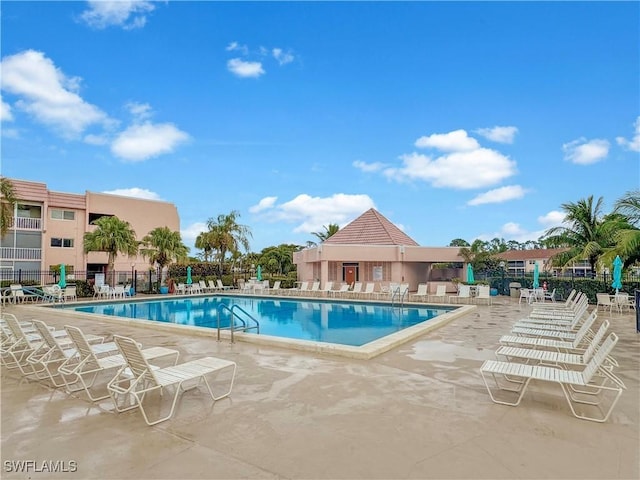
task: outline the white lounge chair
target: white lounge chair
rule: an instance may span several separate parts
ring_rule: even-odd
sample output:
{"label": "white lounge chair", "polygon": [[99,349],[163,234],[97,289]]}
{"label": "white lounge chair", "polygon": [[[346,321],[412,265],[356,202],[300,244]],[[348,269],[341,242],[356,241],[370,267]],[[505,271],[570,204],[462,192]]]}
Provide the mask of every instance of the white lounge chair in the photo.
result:
{"label": "white lounge chair", "polygon": [[271,288],[269,293],[273,293],[280,292],[281,290],[281,280],[276,280]]}
{"label": "white lounge chair", "polygon": [[350,297],[353,298],[357,298],[360,294],[362,291],[363,284],[360,282],[355,282],[351,291],[350,292]]}
{"label": "white lounge chair", "polygon": [[[61,374],[73,379],[67,385],[67,391],[71,393],[84,390],[89,398],[94,402],[110,397],[111,393],[101,396],[94,396],[93,389],[98,375],[124,366],[126,362],[122,355],[117,354],[99,357],[89,343],[82,331],[78,327],[66,325],[65,329],[72,341],[77,354],[62,363],[58,369]],[[174,364],[178,361],[179,351],[162,347],[151,347],[142,351],[145,358],[149,360],[175,356]],[[80,382],[81,387],[73,390],[70,386]]]}
{"label": "white lounge chair", "polygon": [[328,281],[326,282],[325,283],[324,288],[320,290],[320,293],[327,296],[330,296],[332,292],[333,287],[333,283],[332,281]]}
{"label": "white lounge chair", "polygon": [[418,286],[416,293],[410,295],[410,298],[417,301],[421,300],[425,301],[428,296],[428,284],[424,283],[420,283]]}
{"label": "white lounge chair", "polygon": [[471,299],[471,294],[470,285],[460,284],[458,286],[458,294],[456,295],[449,296],[449,301],[455,300],[457,304],[460,300],[464,300],[468,303]]}
{"label": "white lounge chair", "polygon": [[[493,402],[511,406],[518,406],[528,386],[532,380],[558,383],[561,387],[573,415],[581,419],[598,422],[606,422],[625,388],[624,383],[606,368],[602,368],[605,360],[610,354],[618,340],[616,333],[611,333],[603,343],[582,371],[570,370],[554,367],[488,360],[484,362],[480,370],[484,383]],[[487,380],[488,375],[492,377],[498,390],[511,392],[516,397],[512,400],[501,400],[496,397]],[[599,407],[600,416],[587,415],[576,411],[575,403]],[[604,383],[593,383],[595,372],[604,374]],[[614,395],[608,407],[602,408],[606,394]],[[505,380],[514,387],[504,385]],[[504,379],[502,384],[498,378]],[[575,387],[580,387],[579,392]]]}
{"label": "white lounge chair", "polygon": [[349,291],[350,285],[344,282],[338,290],[333,290],[331,293],[333,297],[340,296],[348,295]]}
{"label": "white lounge chair", "polygon": [[476,302],[485,301],[486,301],[488,306],[492,304],[492,299],[491,295],[490,286],[488,285],[479,285],[477,288],[477,293],[474,299]]}
{"label": "white lounge chair", "polygon": [[311,286],[308,291],[310,295],[316,296],[315,295],[319,294],[320,290],[320,283],[319,281],[316,281],[312,282]]}
{"label": "white lounge chair", "polygon": [[367,282],[364,288],[359,295],[359,298],[371,298],[376,294],[374,293],[375,287],[375,283],[371,282]]}
{"label": "white lounge chair", "polygon": [[[33,363],[28,362],[29,356],[38,351],[45,346],[42,338],[34,328],[25,328],[17,319],[14,315],[3,313],[3,319],[9,334],[3,339],[2,358],[2,363],[9,369],[18,368],[22,374],[26,376],[41,373],[35,370]],[[66,337],[66,331],[54,331],[50,334],[56,337]]]}
{"label": "white lounge chair", "polygon": [[437,301],[440,300],[445,301],[447,298],[446,289],[446,285],[444,284],[438,284],[436,287],[436,292],[432,294],[428,294],[427,301],[431,301],[432,299]]}
{"label": "white lounge chair", "polygon": [[[152,367],[136,342],[130,338],[115,335],[114,340],[118,346],[122,355],[126,362],[113,380],[109,382],[108,389],[116,405],[119,396],[127,397],[132,396],[135,401],[148,425],[153,425],[171,418],[181,392],[193,387],[192,382],[204,383],[212,399],[216,401],[229,395],[232,389],[236,371],[236,362],[212,357],[206,357],[166,368],[156,369]],[[150,421],[144,406],[145,397],[156,391],[163,394],[169,386],[175,388],[175,392],[169,413],[163,416]],[[221,395],[215,396],[206,375],[216,375],[222,371],[232,369],[229,387]]]}
{"label": "white lounge chair", "polygon": [[[34,319],[32,322],[43,341],[42,347],[33,352],[26,360],[35,367],[40,366],[40,371],[44,371],[55,387],[60,387],[68,385],[71,380],[65,378],[63,374],[59,372],[58,368],[66,361],[78,353],[68,341],[62,341],[61,337],[55,338],[51,330],[43,321]],[[108,343],[104,343],[104,338],[93,335],[85,335],[91,349],[98,355],[117,353],[117,347],[114,342]]]}
{"label": "white lounge chair", "polygon": [[[505,357],[507,361],[511,362],[515,359],[520,359],[524,360],[528,363],[554,365],[584,366],[589,362],[605,335],[610,324],[608,320],[604,320],[593,338],[585,349],[572,349],[569,351],[565,351],[525,348],[521,346],[501,346],[495,353],[497,358]],[[619,366],[616,360],[609,356],[609,362],[614,366]]]}

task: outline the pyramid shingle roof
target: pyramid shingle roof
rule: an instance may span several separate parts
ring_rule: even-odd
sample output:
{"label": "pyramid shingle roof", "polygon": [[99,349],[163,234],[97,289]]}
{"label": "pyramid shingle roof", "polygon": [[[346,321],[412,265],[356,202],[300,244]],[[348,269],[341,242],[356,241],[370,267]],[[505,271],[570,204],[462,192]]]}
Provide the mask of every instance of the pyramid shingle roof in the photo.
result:
{"label": "pyramid shingle roof", "polygon": [[336,233],[324,242],[325,244],[372,245],[396,245],[419,246],[419,244],[412,239],[376,210],[371,208]]}

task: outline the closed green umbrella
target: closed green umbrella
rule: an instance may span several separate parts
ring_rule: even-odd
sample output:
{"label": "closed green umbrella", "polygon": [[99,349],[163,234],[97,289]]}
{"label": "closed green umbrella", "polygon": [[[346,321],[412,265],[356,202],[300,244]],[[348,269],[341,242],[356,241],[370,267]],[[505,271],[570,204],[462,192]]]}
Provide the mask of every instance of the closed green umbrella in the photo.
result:
{"label": "closed green umbrella", "polygon": [[537,261],[534,266],[533,279],[533,288],[539,288],[539,269]]}
{"label": "closed green umbrella", "polygon": [[257,270],[257,279],[258,281],[262,281],[262,270],[260,265],[258,265]]}
{"label": "closed green umbrella", "polygon": [[616,289],[616,295],[622,287],[622,269],[623,263],[618,254],[613,263],[613,279],[612,288]]}
{"label": "closed green umbrella", "polygon": [[187,269],[187,275],[186,284],[188,284],[188,285],[192,284],[192,280],[191,273],[192,270],[190,266],[188,266]]}
{"label": "closed green umbrella", "polygon": [[58,284],[59,288],[66,288],[66,269],[65,264],[61,264],[60,267],[60,278]]}
{"label": "closed green umbrella", "polygon": [[469,262],[467,265],[467,283],[470,284],[474,284],[475,282],[473,268],[471,264]]}

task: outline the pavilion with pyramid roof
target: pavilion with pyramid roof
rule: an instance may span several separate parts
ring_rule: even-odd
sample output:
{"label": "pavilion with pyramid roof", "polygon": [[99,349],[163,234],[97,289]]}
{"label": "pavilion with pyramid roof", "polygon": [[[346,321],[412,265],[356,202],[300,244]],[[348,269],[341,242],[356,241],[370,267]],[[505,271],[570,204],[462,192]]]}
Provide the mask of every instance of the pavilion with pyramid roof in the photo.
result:
{"label": "pavilion with pyramid roof", "polygon": [[320,281],[323,289],[327,282],[333,282],[335,290],[342,283],[352,284],[356,282],[377,284],[376,292],[389,283],[409,283],[409,291],[416,291],[418,283],[445,282],[450,279],[464,277],[463,268],[445,269],[432,269],[435,263],[452,263],[461,265],[464,260],[459,254],[460,247],[423,247],[405,233],[375,209],[371,208],[319,245],[294,253],[294,262],[297,266],[298,281]]}

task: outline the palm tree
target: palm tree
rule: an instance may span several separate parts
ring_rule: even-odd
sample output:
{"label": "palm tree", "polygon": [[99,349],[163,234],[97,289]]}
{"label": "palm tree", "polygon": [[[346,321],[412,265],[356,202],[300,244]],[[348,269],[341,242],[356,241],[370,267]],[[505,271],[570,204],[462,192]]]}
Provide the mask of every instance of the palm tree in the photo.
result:
{"label": "palm tree", "polygon": [[94,223],[97,227],[95,231],[85,233],[83,242],[85,254],[94,251],[108,252],[108,261],[107,272],[111,272],[116,258],[121,253],[133,258],[137,255],[139,246],[135,233],[128,221],[124,221],[115,216],[105,216],[96,220]]}
{"label": "palm tree", "polygon": [[[625,260],[625,266],[640,261],[640,222],[640,190],[628,191],[622,198],[618,199],[614,207],[614,213],[624,215],[629,224],[629,227],[620,229],[616,234],[616,246],[609,256],[613,258],[617,253]],[[612,260],[608,257],[607,260]]]}
{"label": "palm tree", "polygon": [[590,264],[592,273],[596,271],[596,265],[603,254],[614,245],[615,234],[623,223],[621,215],[603,215],[602,210],[603,200],[601,196],[595,203],[593,196],[580,200],[576,203],[565,203],[560,206],[565,213],[564,226],[554,227],[546,231],[542,238],[545,245],[551,248],[568,248],[568,250],[552,257],[554,264],[562,267],[587,259]]}
{"label": "palm tree", "polygon": [[142,238],[140,253],[146,258],[148,258],[151,265],[157,264],[161,272],[168,265],[173,261],[180,261],[186,259],[189,249],[182,242],[180,233],[172,231],[166,227],[158,227],[152,230]]}
{"label": "palm tree", "polygon": [[11,181],[5,177],[0,177],[0,237],[4,236],[8,231],[9,227],[12,225],[15,205],[17,200],[15,194],[15,190]]}
{"label": "palm tree", "polygon": [[201,232],[196,238],[194,245],[197,248],[203,250],[203,260],[206,262],[210,261],[211,256],[213,252],[212,237],[211,232]]}
{"label": "palm tree", "polygon": [[206,240],[213,250],[217,251],[220,271],[220,275],[222,275],[224,261],[227,253],[240,251],[240,247],[249,250],[249,238],[253,236],[248,226],[238,224],[237,220],[240,216],[239,212],[235,210],[226,215],[222,214],[218,215],[217,219],[210,218],[207,223],[208,230]]}
{"label": "palm tree", "polygon": [[[328,225],[322,227],[325,229],[323,232],[312,232],[312,235],[316,236],[322,243],[339,231],[339,225],[331,223]],[[313,242],[308,242],[311,244],[316,244]]]}

